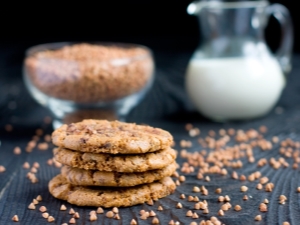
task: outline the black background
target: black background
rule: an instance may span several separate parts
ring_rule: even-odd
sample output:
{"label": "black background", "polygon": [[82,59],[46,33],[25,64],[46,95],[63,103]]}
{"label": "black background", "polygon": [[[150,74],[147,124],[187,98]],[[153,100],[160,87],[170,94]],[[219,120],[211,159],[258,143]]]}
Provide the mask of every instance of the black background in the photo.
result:
{"label": "black background", "polygon": [[[196,17],[191,16],[186,13],[186,9],[191,0],[132,0],[128,1],[99,1],[92,3],[86,1],[74,2],[70,4],[64,4],[53,1],[44,1],[34,4],[23,1],[23,3],[11,2],[7,5],[2,4],[0,16],[0,41],[1,45],[7,45],[23,43],[25,47],[42,43],[61,41],[108,41],[129,42],[143,44],[156,49],[172,51],[193,50],[199,42],[199,30]],[[290,11],[293,19],[295,30],[295,39],[294,52],[300,52],[300,44],[297,40],[299,36],[298,22],[300,13],[295,0],[272,0],[271,3],[280,3],[286,6]],[[279,26],[275,19],[271,18],[270,23],[266,30],[266,39],[273,51],[280,43],[280,31]]]}

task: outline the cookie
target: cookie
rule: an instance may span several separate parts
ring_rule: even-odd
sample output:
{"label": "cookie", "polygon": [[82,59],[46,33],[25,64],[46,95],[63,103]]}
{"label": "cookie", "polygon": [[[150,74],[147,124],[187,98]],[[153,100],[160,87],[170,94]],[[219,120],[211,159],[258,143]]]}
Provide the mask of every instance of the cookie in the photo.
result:
{"label": "cookie", "polygon": [[70,150],[63,148],[55,148],[53,151],[55,160],[65,165],[78,168],[89,170],[95,170],[111,172],[124,172],[128,173],[137,172],[144,172],[150,170],[161,169],[174,162],[176,157],[176,153],[174,149],[169,148],[151,153],[140,154],[136,155],[114,155],[103,153],[85,153],[77,151]]}
{"label": "cookie", "polygon": [[177,164],[174,161],[173,163],[162,169],[148,171],[144,172],[136,173],[127,173],[109,172],[93,170],[86,170],[82,169],[74,168],[67,166],[62,167],[61,171],[61,175],[70,183],[74,185],[87,186],[110,186],[127,187],[134,186],[147,183],[151,183],[162,178],[170,176],[175,172]]}
{"label": "cookie", "polygon": [[163,179],[153,183],[149,184],[145,184],[133,187],[111,187],[107,188],[103,187],[91,187],[75,186],[67,182],[67,181],[62,175],[58,175],[51,180],[50,181],[48,186],[51,194],[56,198],[68,201],[69,203],[81,206],[107,207],[125,207],[134,205],[141,204],[152,199],[158,199],[166,196],[173,193],[176,189],[176,185],[170,177],[163,178]]}
{"label": "cookie", "polygon": [[78,151],[94,153],[125,154],[138,154],[159,151],[157,150],[168,148],[173,142],[173,138],[171,134],[164,130],[144,125],[138,125],[134,123],[127,123],[118,121],[96,120],[89,119],[91,120],[84,120],[80,122],[67,125],[65,124],[55,130],[52,134],[52,140],[55,145]]}

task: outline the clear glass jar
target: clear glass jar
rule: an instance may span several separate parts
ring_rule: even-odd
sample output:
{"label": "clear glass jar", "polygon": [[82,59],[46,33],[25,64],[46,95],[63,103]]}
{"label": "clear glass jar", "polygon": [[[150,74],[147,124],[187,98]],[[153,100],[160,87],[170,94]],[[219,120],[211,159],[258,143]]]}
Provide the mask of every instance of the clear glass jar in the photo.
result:
{"label": "clear glass jar", "polygon": [[131,44],[111,43],[52,43],[35,46],[27,50],[23,68],[24,80],[27,87],[34,99],[42,105],[48,107],[54,115],[54,120],[53,124],[55,129],[63,123],[79,122],[83,119],[105,119],[112,120],[117,119],[124,120],[129,111],[142,99],[151,86],[153,81],[154,63],[151,50],[144,46]]}

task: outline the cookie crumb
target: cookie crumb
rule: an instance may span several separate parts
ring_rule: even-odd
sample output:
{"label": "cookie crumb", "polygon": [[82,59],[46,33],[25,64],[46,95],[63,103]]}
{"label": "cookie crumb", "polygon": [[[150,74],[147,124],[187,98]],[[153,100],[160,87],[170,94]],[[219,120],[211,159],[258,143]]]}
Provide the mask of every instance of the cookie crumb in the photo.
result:
{"label": "cookie crumb", "polygon": [[16,222],[20,222],[19,221],[18,215],[14,215],[12,218],[12,221]]}
{"label": "cookie crumb", "polygon": [[182,207],[182,205],[179,201],[176,206],[176,208],[181,209]]}
{"label": "cookie crumb", "polygon": [[33,204],[35,203],[30,203],[28,207],[28,209],[29,209],[33,210],[36,209],[35,205]]}
{"label": "cookie crumb", "polygon": [[135,219],[132,219],[130,223],[130,225],[137,225],[137,223]]}
{"label": "cookie crumb", "polygon": [[140,219],[145,220],[149,217],[149,213],[148,212],[144,212],[140,217]]}
{"label": "cookie crumb", "polygon": [[147,200],[147,204],[152,206],[154,203],[152,199],[151,198],[148,202]]}
{"label": "cookie crumb", "polygon": [[79,219],[80,217],[79,213],[77,211],[73,216],[74,218]]}
{"label": "cookie crumb", "polygon": [[73,208],[70,208],[69,213],[69,214],[73,215],[71,214],[75,214],[75,212]]}
{"label": "cookie crumb", "polygon": [[117,207],[113,207],[112,211],[115,213],[119,213],[119,211]]}
{"label": "cookie crumb", "polygon": [[223,211],[228,211],[229,208],[227,204],[226,203],[222,205],[221,208]]}
{"label": "cookie crumb", "polygon": [[244,201],[248,200],[248,196],[246,195],[244,195],[243,200],[246,200]]}
{"label": "cookie crumb", "polygon": [[245,192],[249,189],[248,188],[247,186],[241,186],[240,190],[242,191],[240,192]]}
{"label": "cookie crumb", "polygon": [[231,200],[229,196],[227,195],[225,195],[224,200],[224,201],[229,202]]}
{"label": "cookie crumb", "polygon": [[192,211],[190,209],[188,212],[187,210],[186,216],[188,217],[192,217],[193,215]]}
{"label": "cookie crumb", "polygon": [[47,164],[51,166],[52,164],[53,166],[53,160],[52,159],[48,159],[47,162]]}
{"label": "cookie crumb", "polygon": [[47,210],[48,209],[44,206],[41,206],[39,209],[40,212],[46,212]]}
{"label": "cookie crumb", "polygon": [[37,173],[37,169],[34,167],[32,167],[30,171],[30,172],[35,173]]}
{"label": "cookie crumb", "polygon": [[199,218],[198,214],[195,212],[194,212],[192,216],[193,219],[195,219]]}
{"label": "cookie crumb", "polygon": [[180,177],[179,175],[179,180],[180,182],[184,182],[186,180],[185,177],[186,176],[181,175]]}
{"label": "cookie crumb", "polygon": [[33,204],[37,205],[39,202],[38,200],[34,199],[33,200]]}
{"label": "cookie crumb", "polygon": [[215,191],[215,193],[219,194],[222,193],[222,189],[221,188],[217,188]]}
{"label": "cookie crumb", "polygon": [[261,215],[257,215],[255,218],[256,221],[261,221],[262,220],[262,216]]}
{"label": "cookie crumb", "polygon": [[4,172],[6,169],[4,166],[0,165],[0,173]]}
{"label": "cookie crumb", "polygon": [[259,210],[262,212],[267,212],[268,211],[267,206],[265,203],[261,203],[259,207]]}
{"label": "cookie crumb", "polygon": [[96,221],[97,219],[97,215],[95,214],[91,214],[90,217],[90,221]]}
{"label": "cookie crumb", "polygon": [[44,141],[49,142],[51,142],[52,138],[51,140],[51,135],[47,134],[44,136]]}
{"label": "cookie crumb", "polygon": [[242,181],[246,181],[246,176],[242,174],[240,177],[241,182]]}
{"label": "cookie crumb", "polygon": [[235,205],[234,209],[236,210],[234,211],[239,211],[243,208],[239,205]]}
{"label": "cookie crumb", "polygon": [[208,214],[209,212],[208,208],[205,208],[203,211],[204,214]]}
{"label": "cookie crumb", "polygon": [[256,187],[256,189],[261,190],[263,187],[261,183],[258,183]]}
{"label": "cookie crumb", "polygon": [[159,224],[159,219],[156,217],[154,217],[152,221],[152,224]]}
{"label": "cookie crumb", "polygon": [[30,168],[30,164],[27,162],[26,161],[23,165],[24,170],[25,169],[29,169]]}
{"label": "cookie crumb", "polygon": [[218,212],[219,217],[220,216],[224,216],[224,212],[221,208]]}
{"label": "cookie crumb", "polygon": [[223,196],[219,196],[218,199],[219,202],[224,202],[225,198]]}
{"label": "cookie crumb", "polygon": [[60,210],[63,211],[67,210],[67,208],[63,203],[60,207]]}
{"label": "cookie crumb", "polygon": [[196,210],[200,209],[200,203],[195,203],[194,208],[194,209],[198,209]]}
{"label": "cookie crumb", "polygon": [[43,143],[39,143],[37,147],[39,151],[40,150],[47,150],[49,146],[48,147],[48,143],[44,142]]}
{"label": "cookie crumb", "polygon": [[205,181],[210,182],[210,178],[211,177],[207,176],[205,177]]}
{"label": "cookie crumb", "polygon": [[21,154],[21,148],[17,146],[16,146],[13,151],[14,154],[17,155]]}
{"label": "cookie crumb", "polygon": [[286,221],[285,222],[284,221],[282,225],[290,225],[290,223]]}
{"label": "cookie crumb", "polygon": [[197,222],[191,222],[190,225],[197,225]]}
{"label": "cookie crumb", "polygon": [[57,169],[58,168],[62,167],[62,164],[56,161],[54,161],[54,165]]}
{"label": "cookie crumb", "polygon": [[233,171],[232,174],[232,178],[234,179],[238,179],[238,175],[236,171]]}
{"label": "cookie crumb", "polygon": [[115,213],[114,219],[119,220],[121,219],[118,213],[116,215]]}
{"label": "cookie crumb", "polygon": [[49,213],[45,212],[43,214],[42,212],[42,217],[46,219],[49,217]]}
{"label": "cookie crumb", "polygon": [[38,169],[40,166],[41,165],[37,162],[34,162],[33,165],[33,167]]}
{"label": "cookie crumb", "polygon": [[96,212],[97,211],[93,210],[89,212],[89,215],[96,214]]}
{"label": "cookie crumb", "polygon": [[45,116],[44,119],[44,123],[46,124],[50,124],[52,120],[53,119],[49,116]]}
{"label": "cookie crumb", "polygon": [[174,220],[170,220],[168,224],[169,225],[175,225],[175,224]]}
{"label": "cookie crumb", "polygon": [[279,201],[286,201],[287,199],[285,195],[280,195],[279,197]]}
{"label": "cookie crumb", "polygon": [[185,194],[181,194],[180,197],[181,199],[185,199]]}
{"label": "cookie crumb", "polygon": [[152,209],[149,214],[150,217],[152,217],[156,216],[156,214]]}
{"label": "cookie crumb", "polygon": [[56,220],[55,219],[53,216],[49,216],[47,220],[48,222],[52,222]]}
{"label": "cookie crumb", "polygon": [[69,221],[70,224],[75,224],[76,222],[75,218],[71,218]]}
{"label": "cookie crumb", "polygon": [[42,196],[40,195],[39,194],[36,198],[36,200],[41,201],[42,201]]}
{"label": "cookie crumb", "polygon": [[104,210],[100,207],[98,207],[96,213],[100,214],[104,213]]}
{"label": "cookie crumb", "polygon": [[113,218],[114,214],[112,211],[109,211],[106,213],[106,217],[109,218]]}
{"label": "cookie crumb", "polygon": [[193,192],[197,192],[196,193],[200,192],[200,188],[196,186],[193,187]]}
{"label": "cookie crumb", "polygon": [[274,184],[272,183],[267,183],[265,187],[265,191],[270,192],[272,192],[274,187]]}
{"label": "cookie crumb", "polygon": [[158,210],[161,211],[163,211],[163,207],[162,206],[158,206]]}

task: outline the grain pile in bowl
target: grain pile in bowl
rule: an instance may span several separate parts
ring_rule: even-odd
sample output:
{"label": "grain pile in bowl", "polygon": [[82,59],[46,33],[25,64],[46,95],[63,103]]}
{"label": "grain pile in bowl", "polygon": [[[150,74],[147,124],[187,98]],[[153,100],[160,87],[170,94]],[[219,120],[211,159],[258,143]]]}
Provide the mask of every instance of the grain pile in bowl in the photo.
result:
{"label": "grain pile in bowl", "polygon": [[131,206],[142,203],[159,199],[171,194],[175,191],[176,185],[170,176],[175,172],[177,165],[175,160],[176,156],[176,152],[171,147],[173,140],[172,135],[168,132],[161,129],[143,125],[137,125],[133,123],[127,123],[116,121],[110,122],[106,120],[83,120],[82,122],[74,123],[67,125],[63,125],[52,133],[52,139],[54,144],[58,146],[54,151],[55,160],[63,164],[63,166],[60,174],[50,180],[49,185],[49,190],[52,195],[57,198],[79,206],[115,207],[126,206]]}
{"label": "grain pile in bowl", "polygon": [[102,45],[83,43],[66,46],[53,50],[47,50],[34,53],[27,57],[25,61],[25,71],[33,85],[44,94],[60,99],[73,101],[81,103],[103,102],[112,101],[125,97],[141,90],[148,83],[152,76],[154,66],[151,54],[146,48],[136,46],[108,45]]}

